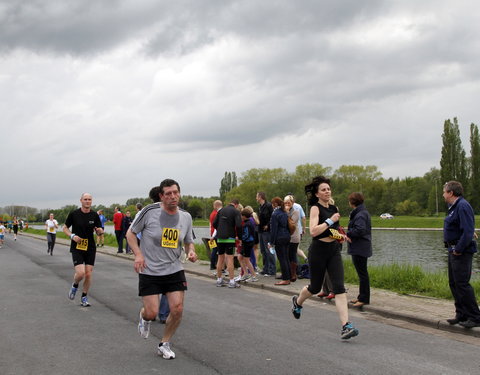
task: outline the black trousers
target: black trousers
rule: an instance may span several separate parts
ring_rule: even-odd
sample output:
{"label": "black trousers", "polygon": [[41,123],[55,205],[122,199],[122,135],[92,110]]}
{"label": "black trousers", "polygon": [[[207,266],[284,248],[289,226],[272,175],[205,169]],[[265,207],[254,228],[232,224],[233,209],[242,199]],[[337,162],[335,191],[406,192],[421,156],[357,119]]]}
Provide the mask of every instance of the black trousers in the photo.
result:
{"label": "black trousers", "polygon": [[359,278],[359,293],[357,299],[361,302],[368,304],[370,303],[370,289],[369,276],[367,266],[368,259],[369,258],[357,255],[352,255],[352,261],[356,270],[357,274]]}
{"label": "black trousers", "polygon": [[118,245],[118,253],[122,253],[123,251],[123,231],[121,230],[115,230],[115,234]]}
{"label": "black trousers", "polygon": [[290,270],[289,251],[289,245],[290,241],[289,237],[284,239],[278,239],[275,243],[275,248],[278,260],[281,268],[282,280],[290,280],[291,278]]}
{"label": "black trousers", "polygon": [[470,280],[472,269],[472,263],[473,253],[463,253],[457,256],[449,252],[448,259],[448,267],[449,285],[455,301],[456,317],[461,320],[465,320],[469,319],[480,323],[480,311],[475,296],[474,290],[470,284]]}
{"label": "black trousers", "polygon": [[325,276],[327,271],[332,283],[333,294],[341,294],[346,292],[344,285],[344,272],[343,263],[341,255],[341,244],[335,241],[327,243],[319,240],[313,240],[308,256],[308,260],[310,268],[310,284],[307,288],[311,294],[317,294],[321,291]]}

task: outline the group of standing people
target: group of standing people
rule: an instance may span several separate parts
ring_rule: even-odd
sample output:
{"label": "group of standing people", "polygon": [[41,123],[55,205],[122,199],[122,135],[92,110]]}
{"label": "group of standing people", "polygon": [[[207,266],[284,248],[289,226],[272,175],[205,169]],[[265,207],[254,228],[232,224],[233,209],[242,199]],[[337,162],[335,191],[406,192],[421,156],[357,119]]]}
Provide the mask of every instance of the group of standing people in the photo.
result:
{"label": "group of standing people", "polygon": [[[139,211],[126,233],[128,243],[135,256],[134,269],[139,275],[139,292],[144,304],[139,315],[138,331],[143,338],[149,337],[150,323],[159,315],[161,294],[165,299],[170,309],[162,339],[157,348],[158,354],[167,359],[175,358],[170,342],[182,318],[184,296],[187,284],[181,260],[182,251],[191,262],[198,260],[193,243],[194,236],[191,215],[179,208],[180,188],[176,181],[167,179],[151,191],[155,202]],[[347,242],[348,250],[360,280],[359,295],[351,303],[358,308],[370,302],[370,290],[367,260],[372,255],[371,232],[371,220],[361,193],[351,193],[347,198],[352,209],[347,231],[343,232],[339,224],[340,214],[333,201],[330,179],[318,175],[305,189],[310,207],[310,233],[312,240],[308,253],[308,262],[310,269],[310,283],[292,298],[292,312],[295,319],[300,319],[305,301],[320,292],[326,273],[329,275],[335,295],[335,304],[341,324],[341,339],[349,339],[358,335],[359,331],[349,320],[347,297],[344,282],[344,273],[341,251],[341,242]],[[290,194],[283,199],[276,197],[270,202],[266,201],[265,193],[259,192],[256,199],[260,203],[258,221],[252,220],[252,210],[246,208],[240,211],[238,201],[234,200],[223,208],[218,203],[212,218],[212,234],[217,244],[217,286],[239,287],[234,278],[233,257],[238,245],[242,245],[242,269],[256,278],[256,270],[249,261],[255,242],[255,222],[264,265],[261,273],[266,277],[276,275],[276,255],[279,261],[282,277],[275,285],[286,285],[296,280],[298,245],[305,226],[300,212],[294,208],[295,198]],[[445,244],[449,253],[448,271],[451,290],[455,300],[456,316],[447,321],[451,324],[460,324],[467,328],[480,326],[480,313],[470,281],[473,254],[477,251],[474,235],[474,217],[472,208],[463,197],[463,189],[460,183],[452,181],[445,184],[443,196],[449,207],[444,227]],[[80,197],[81,207],[69,214],[63,228],[64,233],[71,238],[71,250],[75,271],[73,282],[68,297],[73,300],[83,280],[81,306],[89,306],[88,295],[95,258],[96,248],[93,233],[100,237],[103,233],[101,217],[91,210],[92,196],[86,192]],[[54,233],[59,226],[51,214],[46,226],[48,233]],[[221,274],[226,264],[229,281],[225,283]],[[54,237],[48,244],[53,253]]]}

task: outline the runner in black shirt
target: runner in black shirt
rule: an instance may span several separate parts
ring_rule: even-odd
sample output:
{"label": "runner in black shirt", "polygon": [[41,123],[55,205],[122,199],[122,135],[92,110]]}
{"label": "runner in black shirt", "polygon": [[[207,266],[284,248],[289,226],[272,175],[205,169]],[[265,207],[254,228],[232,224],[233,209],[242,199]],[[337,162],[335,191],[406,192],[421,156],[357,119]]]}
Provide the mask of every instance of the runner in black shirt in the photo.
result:
{"label": "runner in black shirt", "polygon": [[[68,295],[69,299],[74,300],[80,281],[84,280],[83,285],[83,291],[81,299],[81,305],[85,307],[90,306],[87,295],[91,282],[91,276],[95,262],[96,246],[93,233],[95,231],[97,235],[104,234],[99,216],[96,212],[91,211],[92,197],[89,193],[83,193],[80,199],[81,204],[81,208],[71,212],[67,218],[62,231],[71,238],[71,245],[70,250],[72,257],[75,270],[74,280]],[[69,227],[72,227],[72,231],[70,231]]]}

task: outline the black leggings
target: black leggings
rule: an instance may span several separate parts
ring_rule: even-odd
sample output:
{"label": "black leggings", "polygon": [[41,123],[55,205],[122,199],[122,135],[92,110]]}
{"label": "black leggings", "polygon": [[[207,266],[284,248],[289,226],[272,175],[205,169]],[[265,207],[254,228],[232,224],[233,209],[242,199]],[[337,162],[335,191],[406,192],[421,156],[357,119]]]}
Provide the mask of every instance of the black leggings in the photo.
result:
{"label": "black leggings", "polygon": [[310,284],[307,288],[311,294],[316,294],[321,291],[326,271],[328,271],[328,274],[332,283],[333,294],[341,294],[346,292],[344,285],[344,272],[343,263],[341,255],[341,244],[336,241],[334,242],[324,242],[317,240],[313,240],[308,255],[308,259],[310,270]]}

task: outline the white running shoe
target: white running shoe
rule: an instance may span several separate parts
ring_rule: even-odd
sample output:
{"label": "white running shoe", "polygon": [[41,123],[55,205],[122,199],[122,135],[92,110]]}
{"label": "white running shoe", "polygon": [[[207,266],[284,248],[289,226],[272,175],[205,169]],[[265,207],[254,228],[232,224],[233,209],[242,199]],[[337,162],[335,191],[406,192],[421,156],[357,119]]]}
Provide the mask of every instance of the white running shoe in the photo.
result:
{"label": "white running shoe", "polygon": [[235,282],[231,283],[233,282],[229,282],[228,284],[228,288],[239,288],[241,287],[239,283]]}
{"label": "white running shoe", "polygon": [[175,357],[175,353],[171,350],[170,345],[168,342],[163,343],[159,344],[157,353],[165,359],[174,359]]}
{"label": "white running shoe", "polygon": [[248,279],[244,281],[248,282],[257,282],[259,279],[255,276],[251,277]]}
{"label": "white running shoe", "polygon": [[89,307],[91,306],[89,302],[88,303],[88,298],[87,296],[83,296],[82,298],[81,296],[81,306],[84,307]]}
{"label": "white running shoe", "polygon": [[138,329],[139,334],[145,339],[147,339],[149,335],[151,321],[147,321],[143,319],[142,313],[142,309],[140,312],[139,318]]}
{"label": "white running shoe", "polygon": [[242,277],[243,276],[239,275],[233,279],[235,280],[233,281],[238,282],[242,280]]}

